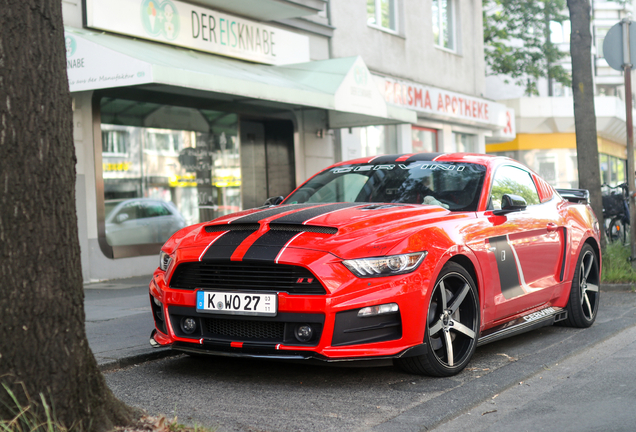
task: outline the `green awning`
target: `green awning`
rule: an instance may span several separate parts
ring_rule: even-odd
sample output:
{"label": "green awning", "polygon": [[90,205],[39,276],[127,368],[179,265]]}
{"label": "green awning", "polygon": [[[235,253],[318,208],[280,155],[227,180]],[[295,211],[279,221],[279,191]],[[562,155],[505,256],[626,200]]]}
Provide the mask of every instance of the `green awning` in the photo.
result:
{"label": "green awning", "polygon": [[119,87],[138,86],[179,94],[192,94],[197,91],[215,94],[222,100],[266,105],[271,104],[290,109],[314,108],[327,110],[330,128],[350,127],[379,124],[415,123],[417,119],[415,111],[387,105],[361,57],[353,57],[279,66],[260,65],[162,44],[67,27],[66,32],[67,56],[67,69],[71,92]]}

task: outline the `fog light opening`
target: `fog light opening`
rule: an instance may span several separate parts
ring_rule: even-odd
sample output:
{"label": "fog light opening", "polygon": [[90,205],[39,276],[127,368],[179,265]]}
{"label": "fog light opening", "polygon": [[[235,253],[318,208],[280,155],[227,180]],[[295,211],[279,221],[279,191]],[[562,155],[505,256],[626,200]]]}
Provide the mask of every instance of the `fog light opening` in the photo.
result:
{"label": "fog light opening", "polygon": [[395,313],[399,311],[399,306],[395,303],[391,303],[387,304],[379,305],[367,307],[360,309],[358,313],[358,317],[368,317],[375,316],[383,314]]}
{"label": "fog light opening", "polygon": [[195,332],[197,328],[196,320],[193,318],[189,317],[185,317],[181,319],[181,328],[183,332],[189,335]]}
{"label": "fog light opening", "polygon": [[313,336],[313,330],[311,326],[306,324],[300,324],[302,325],[297,325],[295,331],[295,336],[298,341],[303,342],[307,342],[311,340]]}

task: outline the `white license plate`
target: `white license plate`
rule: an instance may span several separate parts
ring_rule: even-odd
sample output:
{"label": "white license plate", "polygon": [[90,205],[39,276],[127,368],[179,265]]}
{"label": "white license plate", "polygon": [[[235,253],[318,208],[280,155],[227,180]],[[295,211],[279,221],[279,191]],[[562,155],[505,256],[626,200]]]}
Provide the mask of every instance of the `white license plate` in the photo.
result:
{"label": "white license plate", "polygon": [[276,316],[277,312],[277,302],[278,298],[276,293],[247,293],[204,291],[197,291],[197,299],[196,310],[200,312],[220,314],[260,316]]}

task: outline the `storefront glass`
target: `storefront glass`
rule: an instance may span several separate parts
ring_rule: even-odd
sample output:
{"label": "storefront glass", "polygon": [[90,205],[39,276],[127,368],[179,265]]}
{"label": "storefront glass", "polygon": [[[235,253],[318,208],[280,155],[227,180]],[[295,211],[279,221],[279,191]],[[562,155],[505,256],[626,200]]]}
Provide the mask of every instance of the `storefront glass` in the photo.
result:
{"label": "storefront glass", "polygon": [[383,154],[393,154],[397,153],[397,130],[396,126],[370,126],[361,128],[361,157],[380,155]]}
{"label": "storefront glass", "polygon": [[412,140],[412,144],[413,152],[438,152],[437,143],[437,131],[433,129],[430,129],[416,126],[412,126],[411,129]]}
{"label": "storefront glass", "polygon": [[177,107],[118,99],[103,98],[101,102],[102,130],[102,153],[105,211],[106,239],[110,246],[122,246],[165,242],[172,234],[182,227],[241,210],[241,177],[238,133],[238,119],[235,114],[209,110]]}
{"label": "storefront glass", "polygon": [[558,188],[578,188],[578,173],[576,149],[560,149],[538,150],[532,150],[497,152],[491,154],[509,157],[521,162],[535,171],[551,185]]}
{"label": "storefront glass", "polygon": [[453,139],[455,143],[457,152],[473,153],[477,153],[477,136],[469,134],[457,133],[453,133]]}
{"label": "storefront glass", "polygon": [[616,157],[605,154],[600,154],[599,156],[601,176],[601,183],[613,186],[626,182],[626,161]]}

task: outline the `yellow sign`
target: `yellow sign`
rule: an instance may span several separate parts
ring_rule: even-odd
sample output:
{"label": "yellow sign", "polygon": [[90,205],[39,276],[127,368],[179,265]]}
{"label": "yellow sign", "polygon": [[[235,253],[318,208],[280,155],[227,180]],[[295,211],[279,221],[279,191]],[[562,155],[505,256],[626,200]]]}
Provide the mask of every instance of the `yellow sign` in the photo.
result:
{"label": "yellow sign", "polygon": [[129,171],[130,167],[133,164],[130,162],[120,162],[116,163],[103,163],[103,172],[124,172]]}

